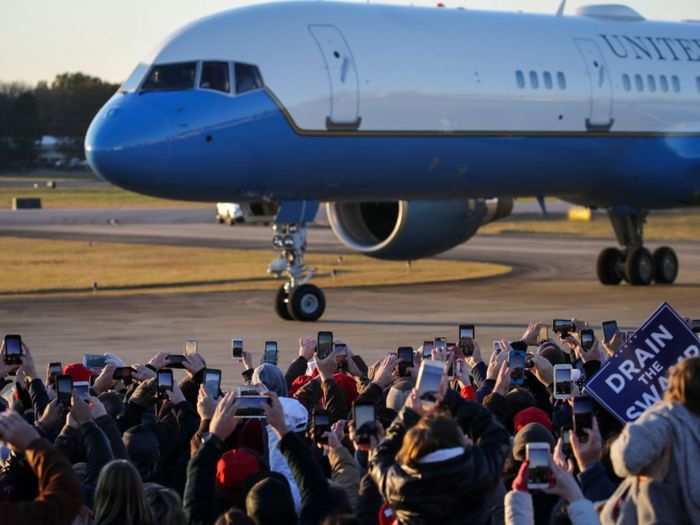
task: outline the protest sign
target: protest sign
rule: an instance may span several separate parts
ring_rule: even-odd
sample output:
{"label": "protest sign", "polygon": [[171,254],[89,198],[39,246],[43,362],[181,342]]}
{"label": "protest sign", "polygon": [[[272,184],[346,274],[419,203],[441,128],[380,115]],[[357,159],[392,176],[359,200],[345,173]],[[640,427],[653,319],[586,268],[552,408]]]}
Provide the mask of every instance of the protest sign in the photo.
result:
{"label": "protest sign", "polygon": [[588,381],[584,390],[615,416],[623,422],[634,421],[647,408],[661,399],[668,385],[667,376],[668,369],[684,358],[700,356],[700,342],[683,318],[668,304],[664,302],[647,320],[601,368],[597,374]]}

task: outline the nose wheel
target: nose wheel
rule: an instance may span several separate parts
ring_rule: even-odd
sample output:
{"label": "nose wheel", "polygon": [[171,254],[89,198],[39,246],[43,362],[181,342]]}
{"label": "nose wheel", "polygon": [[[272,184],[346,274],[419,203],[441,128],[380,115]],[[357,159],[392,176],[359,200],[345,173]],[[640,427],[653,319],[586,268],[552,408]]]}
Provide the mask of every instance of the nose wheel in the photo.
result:
{"label": "nose wheel", "polygon": [[616,285],[623,281],[635,286],[646,286],[655,282],[659,284],[672,284],[676,280],[679,269],[678,257],[673,249],[665,246],[657,249],[653,254],[643,246],[643,227],[646,220],[647,213],[621,213],[610,210],[609,215],[618,240],[625,249],[607,248],[600,253],[597,263],[597,274],[600,282],[605,285]]}

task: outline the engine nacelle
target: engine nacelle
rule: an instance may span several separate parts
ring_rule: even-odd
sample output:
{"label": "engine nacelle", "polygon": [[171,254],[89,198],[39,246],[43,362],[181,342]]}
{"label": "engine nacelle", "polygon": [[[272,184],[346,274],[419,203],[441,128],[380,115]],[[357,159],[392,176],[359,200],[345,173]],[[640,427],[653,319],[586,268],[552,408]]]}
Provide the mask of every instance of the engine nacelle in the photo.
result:
{"label": "engine nacelle", "polygon": [[378,259],[397,260],[414,260],[435,255],[451,249],[472,237],[482,225],[510,215],[513,205],[512,199],[468,200],[376,202],[333,202],[327,204],[327,216],[332,229],[341,242],[353,250]]}

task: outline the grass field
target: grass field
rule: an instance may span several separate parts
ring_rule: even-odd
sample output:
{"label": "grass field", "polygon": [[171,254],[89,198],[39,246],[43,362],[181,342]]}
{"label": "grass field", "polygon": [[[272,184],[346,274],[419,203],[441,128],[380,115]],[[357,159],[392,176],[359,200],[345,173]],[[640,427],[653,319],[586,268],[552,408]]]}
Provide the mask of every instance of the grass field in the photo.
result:
{"label": "grass field", "polygon": [[[272,257],[272,252],[265,250],[233,250],[209,248],[169,247],[128,244],[24,239],[0,236],[0,295],[53,294],[129,294],[149,292],[217,291],[276,288],[282,283],[267,277],[265,270]],[[378,261],[362,256],[343,256],[316,254],[307,257],[307,263],[319,271],[314,283],[323,287],[387,285],[471,279],[501,275],[510,271],[508,267],[499,265],[456,261],[428,260],[412,263],[409,267],[406,263]],[[97,292],[93,292],[93,283],[97,283]]]}

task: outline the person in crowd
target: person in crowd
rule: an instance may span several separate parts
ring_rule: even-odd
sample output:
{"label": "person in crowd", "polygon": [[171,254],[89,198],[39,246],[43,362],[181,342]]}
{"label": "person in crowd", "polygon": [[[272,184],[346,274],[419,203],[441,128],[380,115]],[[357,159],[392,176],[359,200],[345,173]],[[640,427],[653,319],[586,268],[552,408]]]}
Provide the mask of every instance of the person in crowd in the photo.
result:
{"label": "person in crowd", "polygon": [[128,460],[114,460],[104,466],[98,478],[94,501],[94,519],[95,525],[155,525],[151,509],[147,504],[143,483],[137,469]]}

